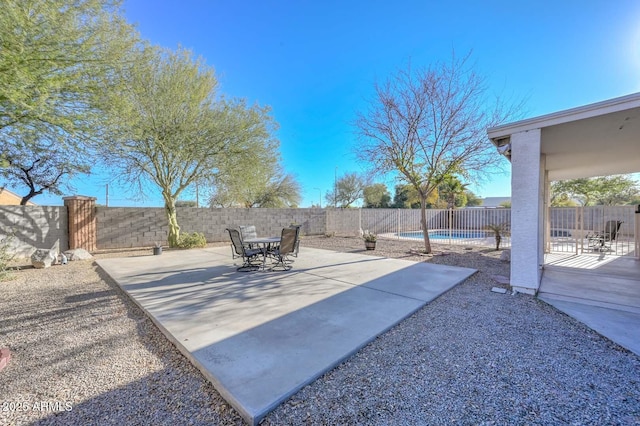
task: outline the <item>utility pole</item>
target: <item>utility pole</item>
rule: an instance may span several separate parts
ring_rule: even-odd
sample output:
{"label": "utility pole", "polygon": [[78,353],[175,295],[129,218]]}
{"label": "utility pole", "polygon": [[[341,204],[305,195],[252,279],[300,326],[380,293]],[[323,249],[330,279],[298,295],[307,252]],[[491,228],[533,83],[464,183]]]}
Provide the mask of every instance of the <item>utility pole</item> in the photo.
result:
{"label": "utility pole", "polygon": [[109,186],[110,185],[106,184],[106,207],[110,206],[109,205]]}
{"label": "utility pole", "polygon": [[337,171],[338,167],[336,165],[334,173],[334,208],[337,208]]}

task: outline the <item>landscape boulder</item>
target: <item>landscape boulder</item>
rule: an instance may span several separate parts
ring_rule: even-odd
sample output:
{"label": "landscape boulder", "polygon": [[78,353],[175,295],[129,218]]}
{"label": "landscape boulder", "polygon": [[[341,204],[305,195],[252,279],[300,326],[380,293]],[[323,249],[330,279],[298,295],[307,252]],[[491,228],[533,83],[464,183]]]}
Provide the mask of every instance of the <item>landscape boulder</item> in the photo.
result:
{"label": "landscape boulder", "polygon": [[57,252],[53,250],[45,249],[37,249],[31,256],[31,262],[34,267],[38,269],[47,268],[56,263],[57,256]]}
{"label": "landscape boulder", "polygon": [[510,250],[503,250],[500,256],[500,260],[506,262],[510,262]]}
{"label": "landscape boulder", "polygon": [[65,255],[69,261],[86,260],[92,259],[93,257],[88,251],[82,248],[78,248],[74,249],[68,250],[64,252]]}

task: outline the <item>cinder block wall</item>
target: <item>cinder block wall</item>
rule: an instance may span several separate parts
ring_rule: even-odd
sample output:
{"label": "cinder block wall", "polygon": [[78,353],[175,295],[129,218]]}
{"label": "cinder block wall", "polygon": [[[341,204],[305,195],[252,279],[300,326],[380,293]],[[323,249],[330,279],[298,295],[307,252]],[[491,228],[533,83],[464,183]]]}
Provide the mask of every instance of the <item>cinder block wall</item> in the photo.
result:
{"label": "cinder block wall", "polygon": [[14,235],[10,245],[13,252],[19,257],[28,257],[37,249],[55,249],[63,251],[68,249],[68,225],[67,208],[63,206],[13,206],[1,205],[0,210],[0,240],[10,234]]}
{"label": "cinder block wall", "polygon": [[208,241],[227,241],[229,237],[226,228],[237,227],[243,225],[255,225],[258,235],[279,235],[283,228],[295,223],[301,225],[301,235],[313,235],[324,234],[326,228],[325,221],[325,211],[321,209],[255,209],[237,208],[223,209],[193,208],[186,207],[177,209],[178,220],[181,227],[181,232],[202,232]]}
{"label": "cinder block wall", "polygon": [[[255,225],[259,235],[279,235],[283,228],[293,223],[300,224],[302,235],[311,235],[324,234],[326,227],[325,211],[321,209],[218,209],[181,207],[176,209],[181,232],[202,232],[209,242],[226,241],[229,237],[224,229],[244,225]],[[166,244],[168,233],[167,219],[163,208],[125,208],[97,207],[97,235],[98,249],[107,249],[151,246],[157,243]]]}
{"label": "cinder block wall", "polygon": [[108,249],[153,246],[156,242],[166,244],[168,229],[164,208],[138,208],[104,207],[100,206],[96,208],[97,249]]}
{"label": "cinder block wall", "polygon": [[361,218],[359,209],[326,209],[326,233],[334,233],[338,235],[355,236],[359,231]]}

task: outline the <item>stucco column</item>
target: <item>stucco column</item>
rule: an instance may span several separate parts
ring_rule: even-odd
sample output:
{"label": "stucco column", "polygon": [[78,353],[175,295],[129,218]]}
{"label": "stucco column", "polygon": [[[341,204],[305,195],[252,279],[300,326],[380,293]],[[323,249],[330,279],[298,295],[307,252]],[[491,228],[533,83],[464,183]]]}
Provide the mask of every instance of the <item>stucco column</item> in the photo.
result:
{"label": "stucco column", "polygon": [[528,131],[517,133],[511,135],[511,162],[512,166],[511,201],[511,285],[515,290],[530,294],[535,294],[539,288],[541,271],[544,257],[544,240],[545,158],[541,154],[541,129],[534,129]]}
{"label": "stucco column", "polygon": [[69,249],[82,248],[90,252],[96,251],[97,232],[96,225],[96,217],[95,204],[96,198],[83,196],[63,197],[64,204],[68,210],[68,234]]}

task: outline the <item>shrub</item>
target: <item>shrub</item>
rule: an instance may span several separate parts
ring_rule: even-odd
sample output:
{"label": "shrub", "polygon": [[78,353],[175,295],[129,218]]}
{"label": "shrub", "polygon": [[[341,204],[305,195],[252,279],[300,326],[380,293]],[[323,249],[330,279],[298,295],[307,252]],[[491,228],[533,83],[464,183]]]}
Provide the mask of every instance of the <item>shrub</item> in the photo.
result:
{"label": "shrub", "polygon": [[207,242],[205,237],[203,233],[193,232],[195,233],[185,233],[181,234],[178,243],[178,247],[186,249],[195,248],[201,248],[206,247]]}
{"label": "shrub", "polygon": [[372,233],[368,230],[363,233],[363,237],[364,241],[369,242],[375,242],[377,238],[376,234]]}

